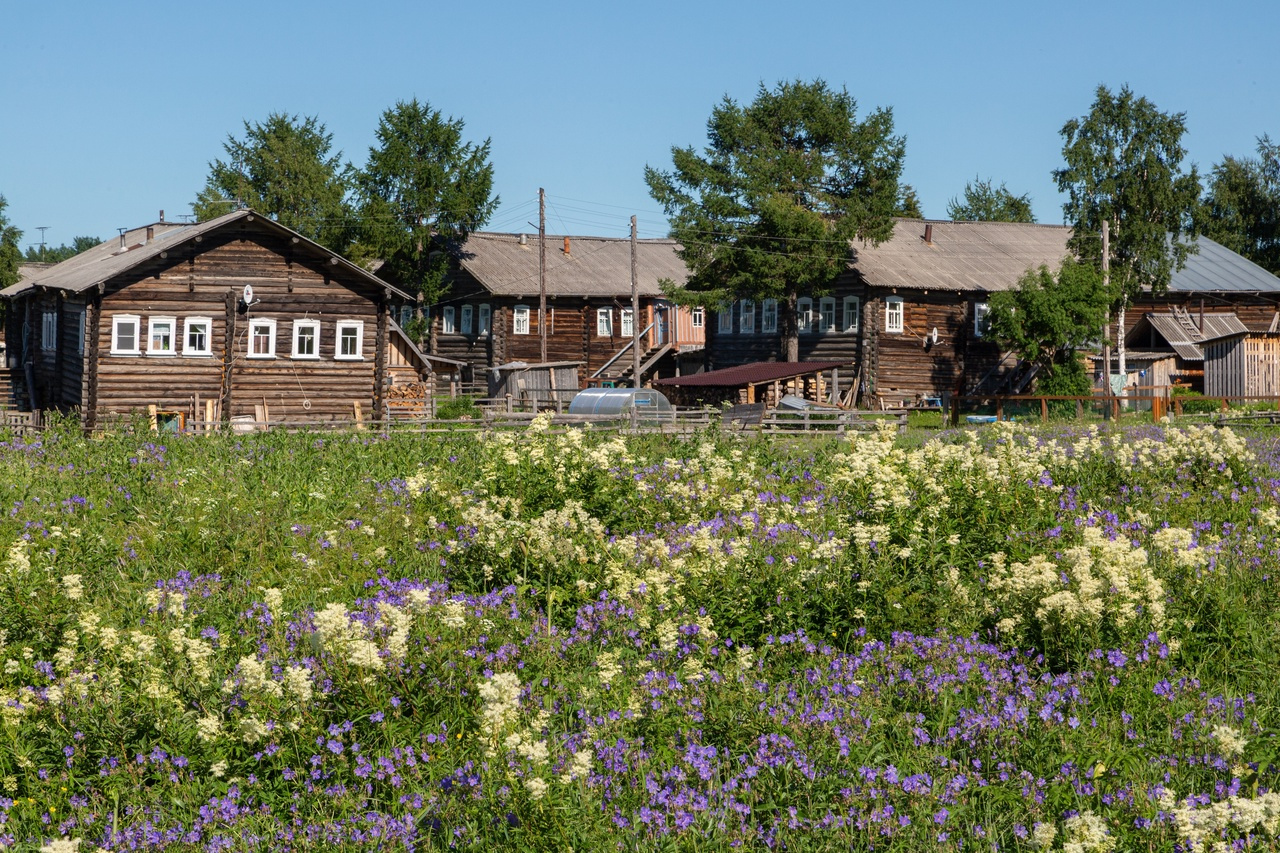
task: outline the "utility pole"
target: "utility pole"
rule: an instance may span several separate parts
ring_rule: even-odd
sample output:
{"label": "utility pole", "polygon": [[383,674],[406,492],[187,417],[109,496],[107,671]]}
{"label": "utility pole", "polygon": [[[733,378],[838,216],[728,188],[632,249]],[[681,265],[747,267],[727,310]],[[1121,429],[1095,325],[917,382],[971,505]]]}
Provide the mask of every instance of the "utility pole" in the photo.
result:
{"label": "utility pole", "polygon": [[46,243],[45,238],[45,233],[49,228],[49,226],[40,226],[35,229],[41,232],[40,251],[40,259],[43,263],[45,259],[45,247]]}
{"label": "utility pole", "polygon": [[633,387],[637,389],[641,387],[640,319],[639,306],[637,262],[637,218],[633,215],[630,220],[631,278],[631,301],[633,336],[632,344],[633,356]]}
{"label": "utility pole", "polygon": [[546,261],[545,238],[545,189],[539,188],[539,309],[538,320],[540,339],[540,354],[541,362],[545,364],[547,360],[546,290]]}
{"label": "utility pole", "polygon": [[[1110,313],[1109,308],[1104,320],[1103,339],[1103,351],[1105,394],[1110,397],[1111,391],[1111,346],[1109,338],[1110,332]],[[1102,249],[1101,264],[1104,292],[1108,292],[1110,280],[1109,267],[1109,219],[1104,218],[1102,222],[1101,241]],[[1106,410],[1110,412],[1110,407]]]}

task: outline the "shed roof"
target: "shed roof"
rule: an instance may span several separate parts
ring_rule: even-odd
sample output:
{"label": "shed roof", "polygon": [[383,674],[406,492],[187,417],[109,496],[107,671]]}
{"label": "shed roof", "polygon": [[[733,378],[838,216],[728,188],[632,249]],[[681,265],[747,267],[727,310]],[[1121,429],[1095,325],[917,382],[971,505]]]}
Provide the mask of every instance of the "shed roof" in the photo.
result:
{"label": "shed roof", "polygon": [[1207,313],[1195,323],[1203,323],[1203,328],[1189,328],[1181,322],[1172,313],[1162,312],[1160,313],[1145,313],[1144,318],[1165,340],[1182,359],[1192,361],[1201,361],[1205,358],[1201,345],[1207,340],[1250,331],[1235,313]]}
{"label": "shed roof", "polygon": [[[265,227],[299,239],[316,252],[335,258],[344,269],[380,288],[390,288],[402,298],[413,299],[410,295],[378,278],[368,271],[271,219],[246,208],[199,223],[158,222],[128,230],[119,238],[106,241],[57,264],[35,271],[15,284],[0,291],[0,298],[20,296],[36,288],[43,288],[78,293],[87,291],[160,255],[199,237],[213,232],[238,221],[256,221]],[[152,231],[151,240],[146,239],[148,228]]]}
{"label": "shed roof", "polygon": [[[1068,226],[1021,223],[936,221],[898,218],[891,238],[877,246],[855,241],[852,265],[869,285],[878,287],[992,292],[1014,288],[1027,271],[1044,265],[1057,270],[1068,255],[1067,242],[1072,232]],[[1184,293],[1223,292],[1280,292],[1280,279],[1249,260],[1202,235],[1194,241],[1200,251],[1189,256],[1184,267],[1172,273],[1169,291]],[[928,225],[931,241],[923,239]]]}
{"label": "shed roof", "polygon": [[683,387],[731,387],[760,384],[828,370],[849,365],[849,361],[811,361],[807,362],[757,362],[701,373],[655,380],[653,384]]}
{"label": "shed roof", "polygon": [[[546,289],[549,296],[622,296],[631,293],[631,251],[629,239],[621,238],[546,235]],[[455,253],[459,265],[495,296],[536,296],[539,292],[539,251],[537,238],[524,235],[483,232],[473,232]],[[660,280],[669,279],[677,285],[685,283],[688,273],[683,261],[676,254],[680,244],[670,239],[637,240],[637,274],[639,295],[650,297],[661,296]],[[570,252],[563,251],[567,239]]]}

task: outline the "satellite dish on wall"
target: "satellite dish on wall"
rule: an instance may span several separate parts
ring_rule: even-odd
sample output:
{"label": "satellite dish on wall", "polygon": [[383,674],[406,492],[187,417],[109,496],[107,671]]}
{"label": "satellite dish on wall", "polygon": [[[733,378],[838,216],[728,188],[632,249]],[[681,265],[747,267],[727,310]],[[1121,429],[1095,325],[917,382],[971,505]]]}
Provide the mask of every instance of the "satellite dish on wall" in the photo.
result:
{"label": "satellite dish on wall", "polygon": [[930,333],[929,338],[930,344],[933,345],[937,344],[939,339],[939,333],[937,327],[933,327]]}
{"label": "satellite dish on wall", "polygon": [[242,294],[242,300],[246,305],[253,304],[253,290],[252,285],[246,284],[243,289]]}

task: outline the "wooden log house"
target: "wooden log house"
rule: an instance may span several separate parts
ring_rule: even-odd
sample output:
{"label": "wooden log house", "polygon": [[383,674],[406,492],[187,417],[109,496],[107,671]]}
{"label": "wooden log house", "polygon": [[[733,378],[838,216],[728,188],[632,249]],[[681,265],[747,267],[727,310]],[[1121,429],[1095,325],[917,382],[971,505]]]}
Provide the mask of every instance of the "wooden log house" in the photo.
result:
{"label": "wooden log house", "polygon": [[19,369],[31,407],[80,412],[87,426],[140,410],[183,421],[249,419],[280,424],[380,418],[393,371],[402,383],[430,369],[390,317],[390,304],[410,296],[334,253],[252,210],[243,209],[196,225],[162,221],[134,229],[0,292],[8,301],[9,363]]}
{"label": "wooden log house", "polygon": [[638,323],[641,340],[641,371],[643,378],[701,369],[704,339],[703,310],[679,307],[663,297],[660,283],[664,278],[681,284],[688,275],[672,240],[638,240],[636,265],[640,310],[638,319],[631,315],[631,241],[619,238],[546,236],[546,316],[540,316],[539,247],[536,235],[475,232],[452,251],[445,298],[427,307],[430,323],[430,353],[469,363],[478,378],[488,369],[515,362],[537,363],[542,361],[541,335],[546,332],[546,362],[579,362],[582,384],[631,383],[633,326]]}

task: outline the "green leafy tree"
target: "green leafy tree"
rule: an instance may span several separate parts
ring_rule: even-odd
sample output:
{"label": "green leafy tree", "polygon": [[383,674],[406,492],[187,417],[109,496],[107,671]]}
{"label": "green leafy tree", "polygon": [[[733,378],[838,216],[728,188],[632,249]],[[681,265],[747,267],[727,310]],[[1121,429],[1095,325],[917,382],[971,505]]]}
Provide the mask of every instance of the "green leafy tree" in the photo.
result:
{"label": "green leafy tree", "polygon": [[65,244],[55,247],[47,247],[29,246],[25,254],[24,261],[34,263],[59,263],[101,243],[99,238],[87,236],[77,236],[70,245]]}
{"label": "green leafy tree", "polygon": [[1056,277],[1046,266],[1027,272],[1014,290],[998,292],[990,297],[988,336],[1003,350],[1015,352],[1024,360],[1039,366],[1037,385],[1042,392],[1057,394],[1089,394],[1091,383],[1078,358],[1078,351],[1096,340],[1114,296],[1112,289],[1104,287],[1102,277],[1094,266],[1068,259]]}
{"label": "green leafy tree", "polygon": [[19,247],[19,243],[23,232],[10,223],[4,212],[7,207],[7,200],[0,194],[0,288],[7,287],[19,281],[19,268],[22,262],[22,255]]}
{"label": "green leafy tree", "polygon": [[673,171],[645,168],[645,178],[653,198],[663,206],[690,273],[685,288],[669,289],[679,301],[726,304],[737,298],[778,299],[780,332],[787,361],[798,361],[797,300],[800,294],[823,295],[846,266],[853,238],[879,243],[889,238],[902,192],[899,184],[905,148],[905,138],[894,135],[892,111],[882,107],[859,122],[854,98],[845,90],[835,91],[819,81],[781,83],[771,91],[762,84],[753,102],[744,108],[726,96],[708,120],[708,146],[701,154],[691,147],[672,149]]}
{"label": "green leafy tree", "polygon": [[331,154],[332,136],[318,119],[272,112],[263,123],[244,122],[244,136],[240,140],[230,134],[223,144],[228,159],[212,161],[206,184],[192,207],[198,219],[202,221],[231,212],[238,204],[248,206],[336,252],[344,252],[352,237],[352,218],[347,198],[351,182],[351,166],[342,164],[340,152]]}
{"label": "green leafy tree", "polygon": [[1065,222],[1075,228],[1069,244],[1079,258],[1098,264],[1101,258],[1100,233],[1104,219],[1110,223],[1110,270],[1122,306],[1145,287],[1159,294],[1166,289],[1174,270],[1182,268],[1188,255],[1194,251],[1195,217],[1200,195],[1200,182],[1195,166],[1183,171],[1185,113],[1163,114],[1153,103],[1124,86],[1117,95],[1100,85],[1089,115],[1071,120],[1062,127],[1064,168],[1053,171],[1059,190],[1069,195],[1063,207]]}
{"label": "green leafy tree", "polygon": [[1265,134],[1257,141],[1258,158],[1237,158],[1228,156],[1213,168],[1201,211],[1203,230],[1210,238],[1275,273],[1280,274],[1280,145],[1273,144]]}
{"label": "green leafy tree", "polygon": [[967,183],[961,198],[951,198],[946,209],[950,219],[960,221],[986,221],[1032,223],[1036,221],[1032,211],[1030,194],[1014,195],[1003,182],[997,189],[991,179],[976,178],[973,182]]}
{"label": "green leafy tree", "polygon": [[924,218],[918,195],[914,187],[908,184],[902,184],[896,209],[894,215],[898,217],[920,219]]}
{"label": "green leafy tree", "polygon": [[416,99],[398,103],[383,113],[376,133],[377,145],[371,148],[366,166],[355,175],[362,223],[361,245],[357,253],[383,258],[390,278],[404,286],[417,290],[428,305],[440,299],[446,267],[445,255],[435,250],[448,242],[459,242],[486,222],[500,201],[493,194],[493,168],[489,160],[490,140],[474,144],[463,140],[464,121],[447,117]]}

